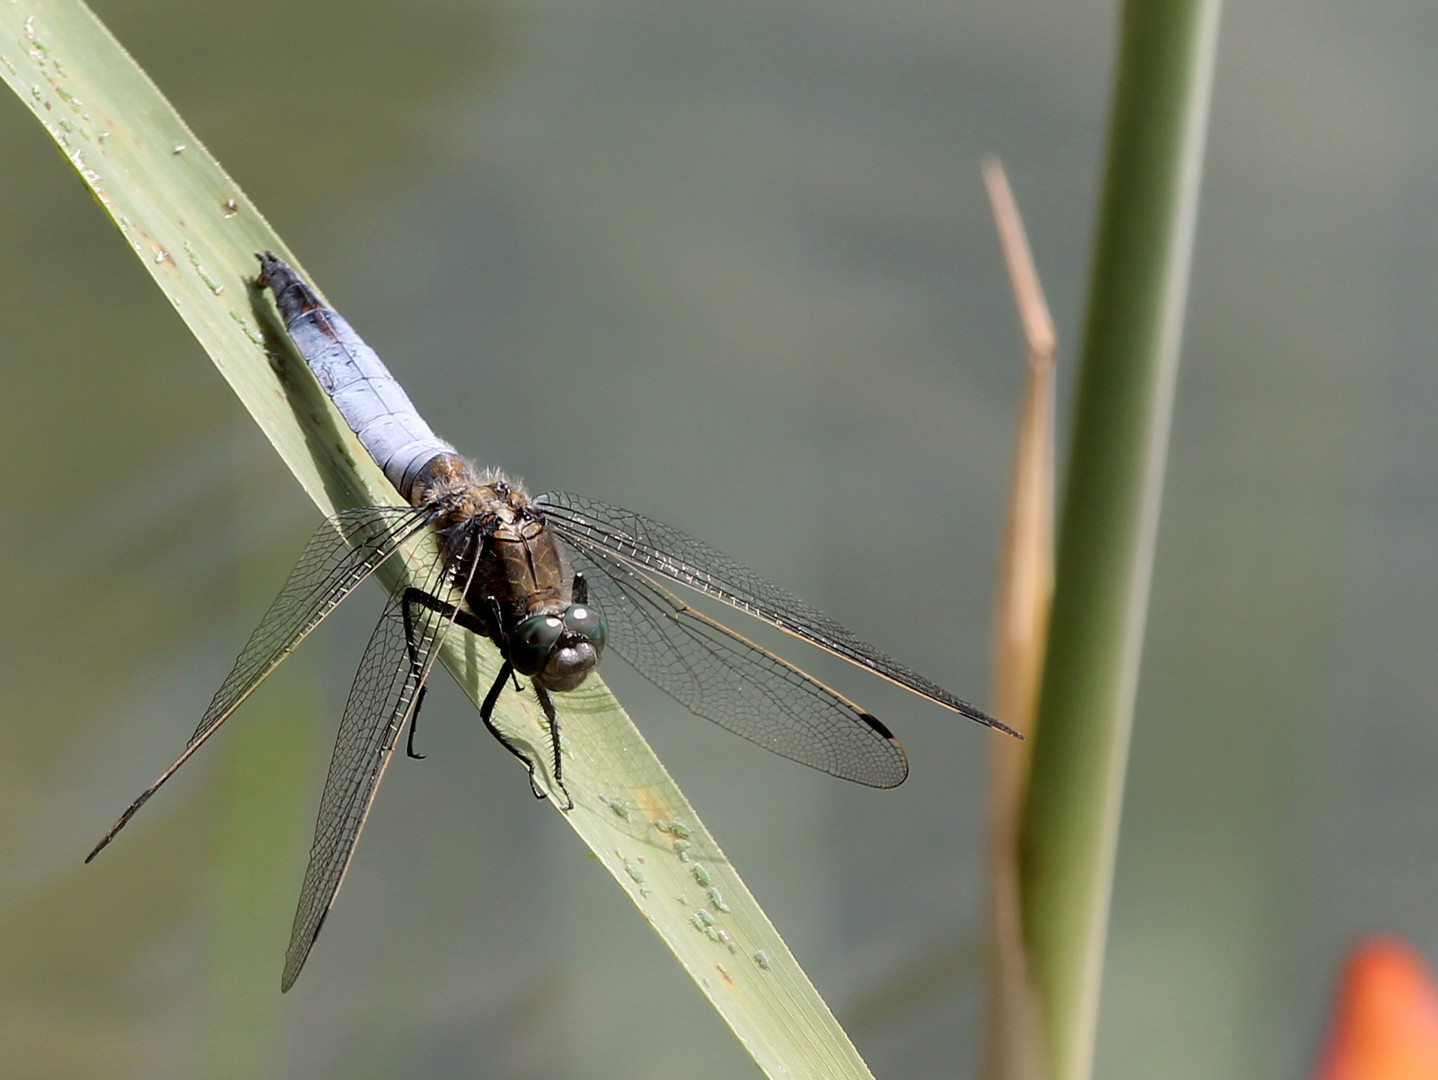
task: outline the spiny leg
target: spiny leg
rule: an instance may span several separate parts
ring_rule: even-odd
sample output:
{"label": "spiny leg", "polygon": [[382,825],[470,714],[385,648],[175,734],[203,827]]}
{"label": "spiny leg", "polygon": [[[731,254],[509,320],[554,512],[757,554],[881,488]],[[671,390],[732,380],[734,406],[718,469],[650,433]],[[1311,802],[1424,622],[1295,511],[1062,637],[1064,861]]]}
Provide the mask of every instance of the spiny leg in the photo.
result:
{"label": "spiny leg", "polygon": [[[455,613],[451,606],[440,601],[416,588],[410,587],[405,590],[402,599],[402,608],[405,638],[412,671],[419,667],[416,645],[416,631],[412,610],[415,605],[420,605],[451,618]],[[418,716],[421,711],[428,685],[422,685],[417,695],[414,707],[410,715],[406,749],[406,756],[412,759],[421,760],[426,756],[415,752],[414,743]]]}
{"label": "spiny leg", "polygon": [[415,751],[414,746],[415,735],[417,727],[417,718],[422,707],[427,689],[427,685],[421,688],[417,696],[415,706],[410,718],[409,729],[407,737],[406,756],[414,760],[423,760],[428,756]]}
{"label": "spiny leg", "polygon": [[[488,599],[492,624],[496,629],[504,625],[502,612],[499,601],[491,595]],[[507,663],[509,659],[508,650],[504,634],[497,631],[494,638],[502,656]],[[518,682],[517,676],[511,667],[511,677],[513,681],[515,692],[519,692],[523,689]]]}
{"label": "spiny leg", "polygon": [[[538,799],[547,797],[536,780],[537,765],[525,752],[493,723],[492,715],[507,680],[513,680],[516,691],[522,690],[512,666],[506,658],[501,670],[487,693],[480,710],[481,718],[491,735],[526,767],[532,790]],[[411,659],[414,659],[410,604],[418,605],[452,619],[459,625],[483,637],[489,638],[489,629],[472,614],[421,590],[410,588],[403,595],[407,638],[411,643]],[[564,809],[572,809],[573,801],[562,781],[560,750],[560,726],[550,695],[537,683],[533,683],[535,692],[545,713],[553,748],[553,773],[555,782],[564,795]],[[413,751],[415,723],[423,697],[423,689],[411,717],[407,751],[410,757],[424,758]],[[492,598],[494,625],[499,625],[498,603]]]}
{"label": "spiny leg", "polygon": [[537,682],[532,682],[533,688],[546,717],[552,745],[554,782],[564,797],[564,809],[573,809],[573,802],[562,780],[560,725],[549,691]]}
{"label": "spiny leg", "polygon": [[[485,628],[470,614],[461,609],[417,588],[409,587],[403,593],[403,607],[405,631],[412,665],[417,665],[415,644],[416,640],[411,605],[417,605],[454,620],[457,624],[482,636],[487,636]],[[420,689],[410,720],[406,752],[409,758],[421,760],[426,756],[413,750],[418,717],[427,689],[426,685]]]}
{"label": "spiny leg", "polygon": [[492,714],[499,696],[513,672],[512,665],[506,660],[488,692],[480,709],[481,719],[492,736],[514,756],[524,764],[527,769],[532,790],[536,798],[544,799],[547,795],[539,786],[536,779],[536,763],[515,743],[492,722]]}

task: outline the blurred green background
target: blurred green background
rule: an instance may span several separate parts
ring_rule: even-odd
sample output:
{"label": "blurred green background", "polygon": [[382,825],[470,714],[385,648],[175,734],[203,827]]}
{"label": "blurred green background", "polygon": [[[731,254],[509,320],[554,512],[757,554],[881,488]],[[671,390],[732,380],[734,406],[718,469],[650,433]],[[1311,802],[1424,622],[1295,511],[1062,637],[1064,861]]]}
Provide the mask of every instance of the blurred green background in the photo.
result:
{"label": "blurred green background", "polygon": [[[102,0],[94,6],[391,366],[437,431],[483,462],[644,511],[713,541],[964,696],[986,700],[991,603],[1022,367],[1018,335],[977,169],[989,151],[1006,161],[1067,348],[1078,338],[1112,58],[1115,8],[1107,4],[844,2],[533,4]],[[281,999],[277,980],[332,729],[380,596],[374,588],[340,613],[93,867],[79,861],[115,815],[177,752],[317,517],[39,126],[14,102],[0,105],[0,321],[12,490],[0,513],[0,1071],[7,1077],[729,1077],[754,1069],[646,927],[448,684],[431,692],[419,741],[429,759],[392,768],[341,900],[300,983]],[[1437,8],[1421,0],[1348,4],[1264,0],[1225,11],[1203,208],[1115,894],[1097,1065],[1101,1077],[1302,1077],[1310,1063],[1338,956],[1356,933],[1393,928],[1438,953],[1438,835],[1433,826],[1438,430],[1438,249]],[[871,792],[807,772],[697,721],[645,722],[663,700],[616,661],[605,672],[881,1077],[976,1074],[982,937],[984,731],[818,658],[810,665],[881,715],[909,748],[914,775],[896,792]]]}

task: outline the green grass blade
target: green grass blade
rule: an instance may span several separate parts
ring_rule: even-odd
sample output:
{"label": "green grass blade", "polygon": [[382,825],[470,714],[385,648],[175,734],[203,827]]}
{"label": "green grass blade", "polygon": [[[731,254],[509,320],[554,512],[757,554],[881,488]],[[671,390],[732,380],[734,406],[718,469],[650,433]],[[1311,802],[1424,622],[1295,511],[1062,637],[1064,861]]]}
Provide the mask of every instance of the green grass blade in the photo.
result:
{"label": "green grass blade", "polygon": [[[279,376],[265,353],[266,336],[282,350],[265,300],[253,291],[254,252],[269,249],[300,265],[233,181],[220,168],[143,73],[87,8],[74,0],[13,0],[0,6],[0,76],[41,121],[263,431],[321,511],[397,498],[293,354]],[[597,679],[566,696],[566,782],[576,808],[563,816],[613,875],[765,1072],[772,1076],[838,1078],[870,1075],[854,1049],[727,860],[624,712]],[[443,661],[471,697],[478,702],[498,665],[492,649],[448,645]],[[539,739],[540,717],[506,694],[507,713],[499,719],[522,740]],[[275,942],[275,970],[278,975],[283,942]]]}
{"label": "green grass blade", "polygon": [[1090,1076],[1103,948],[1127,748],[1136,685],[1194,230],[1220,6],[1218,0],[1129,0],[1123,8],[1120,54],[1103,198],[1058,552],[1056,583],[1023,838],[1024,923],[1045,1011],[1052,1080],[1081,1080]]}

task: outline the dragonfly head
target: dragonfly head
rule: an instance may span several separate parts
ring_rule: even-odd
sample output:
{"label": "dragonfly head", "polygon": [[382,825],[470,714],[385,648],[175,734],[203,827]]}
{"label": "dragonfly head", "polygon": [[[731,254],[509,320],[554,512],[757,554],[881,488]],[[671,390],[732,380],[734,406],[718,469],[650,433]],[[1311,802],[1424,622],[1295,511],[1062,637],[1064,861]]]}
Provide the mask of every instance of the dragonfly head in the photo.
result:
{"label": "dragonfly head", "polygon": [[598,612],[587,604],[569,604],[562,615],[534,615],[522,621],[511,635],[509,646],[510,660],[517,672],[534,678],[549,690],[562,693],[577,688],[598,663],[606,638],[606,623]]}

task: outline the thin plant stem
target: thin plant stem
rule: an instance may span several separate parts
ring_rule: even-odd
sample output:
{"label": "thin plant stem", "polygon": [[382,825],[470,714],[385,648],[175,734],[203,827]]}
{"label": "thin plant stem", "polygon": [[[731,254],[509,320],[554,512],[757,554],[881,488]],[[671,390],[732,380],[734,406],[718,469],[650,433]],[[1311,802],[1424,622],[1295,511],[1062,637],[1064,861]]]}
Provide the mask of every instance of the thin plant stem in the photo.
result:
{"label": "thin plant stem", "polygon": [[1194,233],[1220,8],[1219,0],[1128,0],[1123,9],[1112,122],[1058,546],[1056,582],[1038,716],[1042,734],[1035,747],[1021,838],[1023,917],[1035,981],[1043,1000],[1051,1080],[1087,1080],[1092,1071],[1101,971],[1124,774],[1138,674]]}

